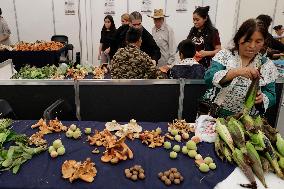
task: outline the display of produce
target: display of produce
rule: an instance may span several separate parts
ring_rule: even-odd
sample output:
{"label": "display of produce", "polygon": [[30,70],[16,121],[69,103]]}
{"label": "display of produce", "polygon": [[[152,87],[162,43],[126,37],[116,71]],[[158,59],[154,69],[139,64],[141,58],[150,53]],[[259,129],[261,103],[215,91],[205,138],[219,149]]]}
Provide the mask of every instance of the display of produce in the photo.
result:
{"label": "display of produce", "polygon": [[48,150],[50,154],[50,155],[52,158],[56,158],[59,155],[60,156],[65,154],[65,148],[60,139],[56,139],[58,140],[53,141],[52,147],[51,145]]}
{"label": "display of produce", "polygon": [[80,179],[86,182],[88,182],[90,183],[94,181],[94,178],[97,174],[97,170],[94,162],[92,162],[90,158],[87,158],[83,163],[79,162],[77,162],[74,160],[67,160],[63,163],[61,171],[64,179],[70,179],[68,180],[72,183],[75,180]]}
{"label": "display of produce", "polygon": [[173,135],[182,134],[186,133],[188,134],[192,132],[194,132],[194,125],[191,124],[186,122],[185,120],[181,120],[175,119],[173,122],[168,124],[168,131]]}
{"label": "display of produce", "polygon": [[[39,154],[40,153],[46,150],[46,147],[42,146],[33,148],[28,145],[28,139],[25,135],[21,135],[14,132],[11,127],[12,123],[12,120],[8,119],[0,119],[0,169],[1,171],[10,170],[15,174],[18,172],[22,164],[31,159],[32,159],[33,155]],[[2,145],[9,142],[13,142],[13,144],[9,146],[9,148],[8,149]]]}
{"label": "display of produce", "polygon": [[58,66],[58,67],[54,65],[47,65],[41,68],[39,68],[35,66],[26,65],[19,70],[18,73],[14,74],[11,79],[51,79],[56,80],[69,79],[73,79],[75,80],[80,79],[84,79],[89,75],[93,75],[93,79],[103,79],[104,77],[104,73],[105,72],[101,71],[100,74],[98,70],[102,70],[101,66],[97,67],[90,66],[86,65],[87,66],[77,65],[75,68],[72,64],[68,65],[64,63]]}
{"label": "display of produce", "polygon": [[75,124],[71,124],[67,131],[66,130],[66,135],[68,138],[72,138],[77,139],[81,137],[82,133],[79,127],[78,129],[77,126]]}
{"label": "display of produce", "polygon": [[259,179],[265,188],[267,186],[264,175],[264,172],[271,170],[276,173],[276,175],[282,179],[284,179],[284,170],[280,167],[281,162],[279,161],[284,157],[281,154],[284,147],[284,143],[282,143],[282,138],[278,131],[270,126],[264,118],[263,120],[260,116],[252,117],[249,114],[254,104],[257,92],[259,88],[259,78],[255,78],[252,82],[246,95],[243,111],[236,115],[230,117],[226,120],[222,118],[218,118],[216,122],[216,130],[218,134],[217,140],[215,142],[215,151],[221,159],[225,159],[230,162],[234,162],[238,165],[250,182],[250,184],[242,184],[242,186],[253,188],[258,188],[255,180],[254,173]]}
{"label": "display of produce", "polygon": [[183,182],[184,178],[179,171],[175,168],[172,168],[166,171],[162,172],[161,172],[157,175],[164,184],[170,186],[168,185],[174,184],[178,185],[182,183],[180,182]]}
{"label": "display of produce", "polygon": [[141,133],[139,138],[142,140],[142,143],[145,143],[148,147],[153,148],[162,146],[164,144],[164,140],[165,136],[161,136],[161,134],[159,130],[157,131],[158,130],[154,130],[150,131],[146,130]]}
{"label": "display of produce", "polygon": [[143,166],[138,165],[134,165],[134,166],[128,169],[125,169],[124,174],[125,172],[125,176],[129,179],[133,181],[142,180],[146,179],[145,178],[145,172],[143,168],[141,167]]}
{"label": "display of produce", "polygon": [[13,50],[18,51],[57,51],[65,46],[62,43],[53,41],[48,42],[46,41],[37,41],[34,43],[20,42],[14,46]]}
{"label": "display of produce", "polygon": [[107,130],[112,131],[116,131],[115,135],[118,137],[123,137],[125,136],[132,140],[136,138],[139,138],[139,134],[142,130],[142,127],[137,123],[135,119],[131,119],[128,124],[121,125],[119,124],[114,120],[111,122],[107,122],[105,125]]}
{"label": "display of produce", "polygon": [[[115,164],[119,162],[120,161],[124,161],[128,159],[133,159],[133,153],[129,147],[125,144],[125,137],[124,137],[117,140],[107,141],[108,146],[107,144],[106,150],[101,158],[101,161],[104,162],[109,162],[113,164]],[[110,137],[109,139],[111,139]]]}

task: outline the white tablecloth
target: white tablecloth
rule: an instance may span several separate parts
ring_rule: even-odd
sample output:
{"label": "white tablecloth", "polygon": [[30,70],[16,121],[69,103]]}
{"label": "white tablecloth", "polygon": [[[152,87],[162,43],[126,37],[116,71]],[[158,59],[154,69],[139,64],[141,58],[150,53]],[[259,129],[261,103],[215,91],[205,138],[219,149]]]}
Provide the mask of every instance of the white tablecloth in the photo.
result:
{"label": "white tablecloth", "polygon": [[[245,189],[238,184],[248,184],[249,182],[248,180],[243,173],[239,168],[236,168],[227,178],[216,186],[215,189],[231,189],[229,188],[238,189]],[[283,180],[278,177],[273,173],[268,173],[266,174],[265,175],[266,183],[269,189],[284,189],[284,180]],[[257,183],[257,185],[258,189],[265,189],[265,188],[261,183],[256,176],[255,176]]]}

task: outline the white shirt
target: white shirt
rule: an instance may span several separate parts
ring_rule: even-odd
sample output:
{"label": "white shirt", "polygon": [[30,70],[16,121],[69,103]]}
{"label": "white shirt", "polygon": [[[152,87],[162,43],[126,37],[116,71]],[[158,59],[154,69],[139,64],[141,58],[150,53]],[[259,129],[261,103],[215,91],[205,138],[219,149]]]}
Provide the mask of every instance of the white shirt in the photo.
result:
{"label": "white shirt", "polygon": [[[0,16],[0,37],[3,37],[4,33],[6,35],[10,35],[11,33],[11,32],[6,22],[3,17]],[[0,42],[0,44],[6,45],[10,45],[10,43],[11,43],[9,38],[4,41]]]}
{"label": "white shirt", "polygon": [[160,27],[162,28],[158,29],[154,26],[152,30],[152,35],[155,41],[159,47],[160,48],[161,56],[161,57],[158,62],[157,67],[160,67],[168,64],[172,64],[175,62],[176,46],[175,42],[174,33],[172,29],[166,24],[165,23]]}

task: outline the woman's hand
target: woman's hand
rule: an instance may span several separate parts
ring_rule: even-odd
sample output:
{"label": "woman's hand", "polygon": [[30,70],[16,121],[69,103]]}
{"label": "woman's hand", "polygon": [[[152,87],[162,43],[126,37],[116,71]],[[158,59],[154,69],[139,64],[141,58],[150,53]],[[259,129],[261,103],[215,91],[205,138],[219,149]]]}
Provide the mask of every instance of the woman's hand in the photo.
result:
{"label": "woman's hand", "polygon": [[255,100],[255,104],[259,104],[263,102],[263,95],[260,90],[259,92],[258,90],[257,95]]}
{"label": "woman's hand", "polygon": [[207,51],[202,50],[198,52],[199,56],[203,58],[204,57],[208,56]]}
{"label": "woman's hand", "polygon": [[238,76],[240,76],[250,79],[254,79],[260,76],[260,75],[259,71],[255,68],[249,67],[245,67],[241,68],[238,68],[237,73]]}
{"label": "woman's hand", "polygon": [[108,48],[104,51],[105,54],[109,54],[110,50],[110,47]]}

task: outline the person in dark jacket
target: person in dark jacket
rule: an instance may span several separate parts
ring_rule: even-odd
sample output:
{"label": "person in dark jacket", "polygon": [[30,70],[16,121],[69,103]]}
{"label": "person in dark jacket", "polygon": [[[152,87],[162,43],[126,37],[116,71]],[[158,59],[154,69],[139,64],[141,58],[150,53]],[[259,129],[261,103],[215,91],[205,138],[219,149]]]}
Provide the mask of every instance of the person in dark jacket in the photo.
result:
{"label": "person in dark jacket", "polygon": [[192,27],[187,38],[188,39],[189,39],[195,43],[196,47],[197,55],[196,53],[195,59],[200,63],[206,68],[210,66],[212,58],[217,52],[221,50],[221,44],[219,35],[218,30],[214,27],[213,26],[208,13],[210,8],[211,7],[208,6],[204,7],[198,7],[193,13],[193,19],[194,27]]}
{"label": "person in dark jacket", "polygon": [[195,45],[191,40],[187,39],[182,41],[181,41],[178,46],[179,54],[181,61],[182,62],[174,64],[172,68],[170,70],[170,74],[173,79],[185,78],[186,79],[203,79],[205,72],[205,68],[194,59],[195,53],[196,53],[196,49]]}
{"label": "person in dark jacket", "polygon": [[[267,49],[267,56],[272,59],[276,59],[280,57],[274,55],[277,55],[284,52],[284,44],[283,44],[272,36],[272,34],[268,33],[267,42],[267,46],[265,50]],[[270,25],[271,25],[272,19],[269,15],[260,14],[256,19],[262,23],[268,32],[268,30]]]}
{"label": "person in dark jacket", "polygon": [[142,34],[142,43],[140,49],[151,57],[152,61],[153,59],[156,65],[161,56],[160,49],[157,45],[153,37],[142,25],[142,16],[139,12],[135,11],[130,14],[130,21],[129,25],[123,25],[118,28],[116,33],[115,42],[116,43],[112,44],[116,52],[118,48],[122,48],[126,46],[127,44],[126,38],[126,34],[130,27],[132,27],[141,30]]}

